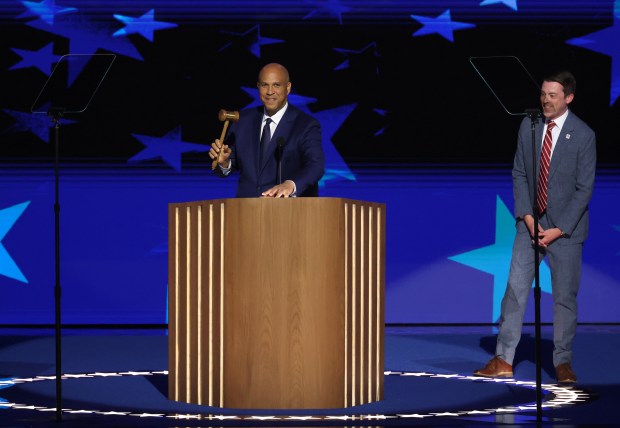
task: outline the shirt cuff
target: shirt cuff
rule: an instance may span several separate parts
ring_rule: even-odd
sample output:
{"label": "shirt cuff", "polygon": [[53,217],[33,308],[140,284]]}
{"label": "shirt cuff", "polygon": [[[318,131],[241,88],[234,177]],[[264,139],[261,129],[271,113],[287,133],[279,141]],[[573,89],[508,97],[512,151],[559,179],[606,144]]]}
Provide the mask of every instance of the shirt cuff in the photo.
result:
{"label": "shirt cuff", "polygon": [[226,176],[230,174],[231,170],[231,162],[229,162],[229,166],[230,167],[226,168],[220,165],[218,165],[223,175]]}

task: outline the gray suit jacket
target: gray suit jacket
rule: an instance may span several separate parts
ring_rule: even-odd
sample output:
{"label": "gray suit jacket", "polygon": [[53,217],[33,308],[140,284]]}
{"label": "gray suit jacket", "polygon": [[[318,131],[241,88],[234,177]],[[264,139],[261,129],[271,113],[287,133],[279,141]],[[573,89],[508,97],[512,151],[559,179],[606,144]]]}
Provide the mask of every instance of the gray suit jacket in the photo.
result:
{"label": "gray suit jacket", "polygon": [[[583,243],[588,233],[588,206],[593,190],[596,165],[596,143],[595,134],[591,128],[569,110],[552,155],[549,174],[547,211],[546,212],[549,228],[556,227],[567,233],[570,239],[557,240],[560,244]],[[522,121],[518,136],[518,144],[515,156],[512,175],[515,204],[515,217],[519,220],[527,214],[533,214],[534,198],[533,186],[537,184],[538,171],[542,140],[543,123],[540,119],[536,125],[535,142],[536,170],[532,163],[532,136],[530,119],[526,118]],[[522,221],[519,227],[525,227]]]}

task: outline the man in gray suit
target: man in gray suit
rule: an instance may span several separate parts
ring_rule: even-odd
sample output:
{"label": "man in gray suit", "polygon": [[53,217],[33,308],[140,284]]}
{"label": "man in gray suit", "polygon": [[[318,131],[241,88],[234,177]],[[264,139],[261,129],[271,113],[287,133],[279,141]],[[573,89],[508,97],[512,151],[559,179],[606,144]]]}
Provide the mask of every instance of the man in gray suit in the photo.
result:
{"label": "man in gray suit", "polygon": [[[541,261],[547,255],[552,278],[554,341],[553,361],[559,383],[574,383],[577,379],[571,366],[573,341],[577,324],[577,295],[580,284],[582,248],[588,233],[588,206],[593,190],[596,162],[595,133],[568,108],[574,98],[576,82],[571,73],[563,71],[544,78],[540,98],[545,120],[536,129],[536,154],[538,170],[543,170],[542,179],[532,167],[531,119],[525,118],[521,124],[512,175],[517,234],[514,243],[507,288],[502,302],[495,356],[482,368],[475,371],[474,375],[488,377],[513,377],[512,366],[516,348],[520,338],[526,304],[535,274],[535,261],[533,249],[533,238],[538,240]],[[538,232],[534,232],[534,208],[539,212]],[[533,186],[537,183],[537,200],[535,204]]]}

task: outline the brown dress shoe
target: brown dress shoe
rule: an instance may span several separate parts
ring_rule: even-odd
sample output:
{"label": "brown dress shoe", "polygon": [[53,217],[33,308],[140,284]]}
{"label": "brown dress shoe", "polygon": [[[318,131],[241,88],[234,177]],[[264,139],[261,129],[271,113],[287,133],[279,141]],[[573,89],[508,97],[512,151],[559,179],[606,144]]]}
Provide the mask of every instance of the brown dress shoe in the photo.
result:
{"label": "brown dress shoe", "polygon": [[559,383],[576,383],[577,379],[575,374],[572,369],[570,363],[559,364],[556,368],[556,378]]}
{"label": "brown dress shoe", "polygon": [[489,361],[485,367],[474,371],[474,375],[477,376],[488,377],[492,378],[499,377],[513,377],[513,371],[512,366],[505,361],[500,358],[496,356]]}

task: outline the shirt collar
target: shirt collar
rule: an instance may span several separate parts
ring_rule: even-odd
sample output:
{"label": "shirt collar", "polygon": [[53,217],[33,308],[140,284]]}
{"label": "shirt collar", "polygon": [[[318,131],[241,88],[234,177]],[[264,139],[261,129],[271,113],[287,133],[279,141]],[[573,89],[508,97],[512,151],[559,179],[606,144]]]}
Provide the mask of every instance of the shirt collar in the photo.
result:
{"label": "shirt collar", "polygon": [[288,107],[288,102],[286,102],[283,108],[282,108],[272,116],[267,116],[264,110],[263,113],[263,117],[262,121],[264,122],[268,117],[271,118],[275,125],[278,125]]}
{"label": "shirt collar", "polygon": [[552,120],[555,122],[555,123],[558,130],[561,130],[565,122],[569,112],[569,109],[567,109],[562,115],[555,119]]}

